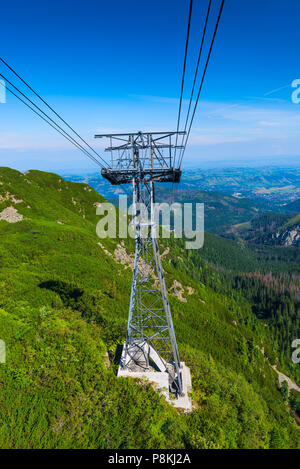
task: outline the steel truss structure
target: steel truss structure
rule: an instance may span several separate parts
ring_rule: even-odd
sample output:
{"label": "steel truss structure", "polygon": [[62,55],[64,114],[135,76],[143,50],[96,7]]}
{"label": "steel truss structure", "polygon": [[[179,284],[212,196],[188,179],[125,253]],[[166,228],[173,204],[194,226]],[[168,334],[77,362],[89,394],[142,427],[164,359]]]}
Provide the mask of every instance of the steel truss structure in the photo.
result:
{"label": "steel truss structure", "polygon": [[180,182],[181,170],[174,167],[176,149],[183,148],[176,143],[179,134],[183,136],[184,132],[155,132],[145,133],[139,133],[95,135],[96,138],[106,137],[110,139],[110,146],[105,149],[112,154],[110,167],[101,169],[102,176],[115,185],[132,183],[133,197],[133,224],[135,232],[135,254],[126,340],[122,366],[134,371],[145,371],[156,367],[155,363],[151,359],[150,349],[161,362],[159,369],[163,369],[169,373],[169,379],[170,391],[178,396],[182,395],[182,388],[181,367],[161,261],[157,239],[157,229],[154,211],[154,182]]}

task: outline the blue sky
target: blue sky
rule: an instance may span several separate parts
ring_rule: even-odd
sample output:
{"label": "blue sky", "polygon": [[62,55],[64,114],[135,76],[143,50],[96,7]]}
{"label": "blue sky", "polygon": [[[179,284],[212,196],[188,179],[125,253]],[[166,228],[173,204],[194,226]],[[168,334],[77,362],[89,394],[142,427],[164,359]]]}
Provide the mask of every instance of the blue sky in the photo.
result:
{"label": "blue sky", "polygon": [[[1,31],[2,57],[18,71],[86,139],[102,152],[102,141],[94,141],[93,136],[95,132],[175,129],[181,78],[189,0],[138,0],[34,1],[13,1],[1,5]],[[185,159],[187,165],[201,165],[201,161],[233,160],[244,163],[251,160],[282,161],[297,157],[300,153],[300,104],[291,103],[292,81],[300,78],[299,38],[300,1],[293,0],[226,0],[220,25]],[[33,168],[49,170],[94,170],[93,163],[11,96],[7,94],[7,102],[0,105],[0,165],[13,167],[23,170]],[[185,97],[188,98],[208,0],[195,0]],[[214,19],[221,0],[213,0]],[[1,64],[0,72],[12,77]]]}

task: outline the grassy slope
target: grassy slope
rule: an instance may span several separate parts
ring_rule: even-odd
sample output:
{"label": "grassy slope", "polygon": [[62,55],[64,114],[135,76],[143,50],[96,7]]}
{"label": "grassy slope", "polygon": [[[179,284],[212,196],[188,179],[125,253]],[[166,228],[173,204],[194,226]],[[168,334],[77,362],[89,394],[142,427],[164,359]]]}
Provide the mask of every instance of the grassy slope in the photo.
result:
{"label": "grassy slope", "polygon": [[[184,303],[170,295],[170,300],[181,358],[192,368],[195,411],[188,416],[180,415],[147,385],[141,386],[130,380],[116,379],[114,366],[104,367],[106,350],[114,352],[125,336],[131,277],[130,270],[117,263],[98,246],[95,230],[97,219],[93,204],[103,198],[85,184],[67,182],[53,174],[32,171],[25,175],[6,168],[0,168],[0,193],[5,197],[8,192],[24,202],[15,204],[10,200],[0,201],[0,210],[12,205],[25,216],[23,221],[13,224],[0,220],[0,316],[0,338],[6,341],[8,362],[0,365],[1,409],[0,447],[27,448],[71,447],[116,448],[161,448],[170,447],[221,448],[298,447],[299,432],[283,401],[276,384],[277,378],[258,347],[264,346],[271,361],[275,361],[267,335],[251,315],[248,303],[243,299],[237,304],[232,298],[213,292],[204,283],[193,281],[185,272],[185,265],[192,260],[190,255],[175,244],[171,246],[171,253],[164,260],[168,289],[175,278],[186,286],[193,286],[195,293]],[[102,240],[103,245],[112,253],[116,247],[118,240]],[[129,251],[134,248],[130,242],[127,247]]]}

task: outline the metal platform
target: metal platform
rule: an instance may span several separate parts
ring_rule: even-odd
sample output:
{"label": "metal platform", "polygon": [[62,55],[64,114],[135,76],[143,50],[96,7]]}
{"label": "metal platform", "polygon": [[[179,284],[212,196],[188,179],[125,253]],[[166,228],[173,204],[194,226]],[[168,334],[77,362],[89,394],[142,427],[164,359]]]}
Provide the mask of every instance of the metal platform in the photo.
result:
{"label": "metal platform", "polygon": [[146,169],[141,171],[133,169],[129,170],[121,170],[110,168],[102,168],[101,171],[102,176],[106,179],[113,185],[130,184],[134,178],[138,175],[147,181],[160,182],[172,182],[176,183],[180,182],[181,174],[181,170],[176,168],[156,169]]}

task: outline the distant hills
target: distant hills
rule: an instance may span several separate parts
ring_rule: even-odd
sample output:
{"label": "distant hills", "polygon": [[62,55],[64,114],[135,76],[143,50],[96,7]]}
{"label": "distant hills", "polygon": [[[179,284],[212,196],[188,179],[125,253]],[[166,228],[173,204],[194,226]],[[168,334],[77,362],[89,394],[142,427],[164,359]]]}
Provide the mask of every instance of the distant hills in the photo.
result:
{"label": "distant hills", "polygon": [[284,167],[269,166],[265,167],[216,168],[204,170],[200,168],[192,170],[185,170],[183,173],[181,187],[183,189],[199,189],[205,191],[210,191],[249,198],[255,200],[260,200],[269,204],[270,208],[277,208],[295,199],[300,197],[300,166],[292,168]]}
{"label": "distant hills", "polygon": [[204,203],[205,225],[205,231],[222,235],[233,225],[251,220],[258,215],[264,213],[267,209],[268,205],[264,201],[241,198],[215,192],[208,192],[197,190],[189,190],[185,189],[177,190],[175,187],[174,191],[159,186],[156,192],[156,197],[157,201],[171,203],[175,202],[188,203]]}
{"label": "distant hills", "polygon": [[[156,192],[157,200],[171,202],[197,202],[205,204],[205,230],[209,232],[227,236],[227,232],[232,226],[245,223],[265,213],[300,213],[300,168],[295,168],[269,166],[256,168],[248,167],[217,168],[207,169],[200,168],[183,170],[181,184],[167,185],[156,185]],[[98,172],[86,176],[74,175],[68,175],[66,179],[90,184],[94,189],[109,199],[116,199],[118,195],[123,193],[122,188],[110,186]]]}
{"label": "distant hills", "polygon": [[[300,165],[290,168],[286,166],[280,167],[273,166],[257,167],[218,167],[209,169],[201,167],[201,162],[198,167],[193,169],[183,169],[182,177],[180,184],[174,184],[174,189],[186,191],[195,190],[205,192],[211,192],[250,199],[264,204],[266,208],[277,212],[287,204],[296,199],[300,199]],[[66,175],[66,179],[78,182],[83,182],[87,183],[107,198],[113,198],[123,191],[118,187],[112,187],[103,179],[99,173],[93,173],[83,176],[70,174]],[[172,191],[172,186],[163,185]]]}

